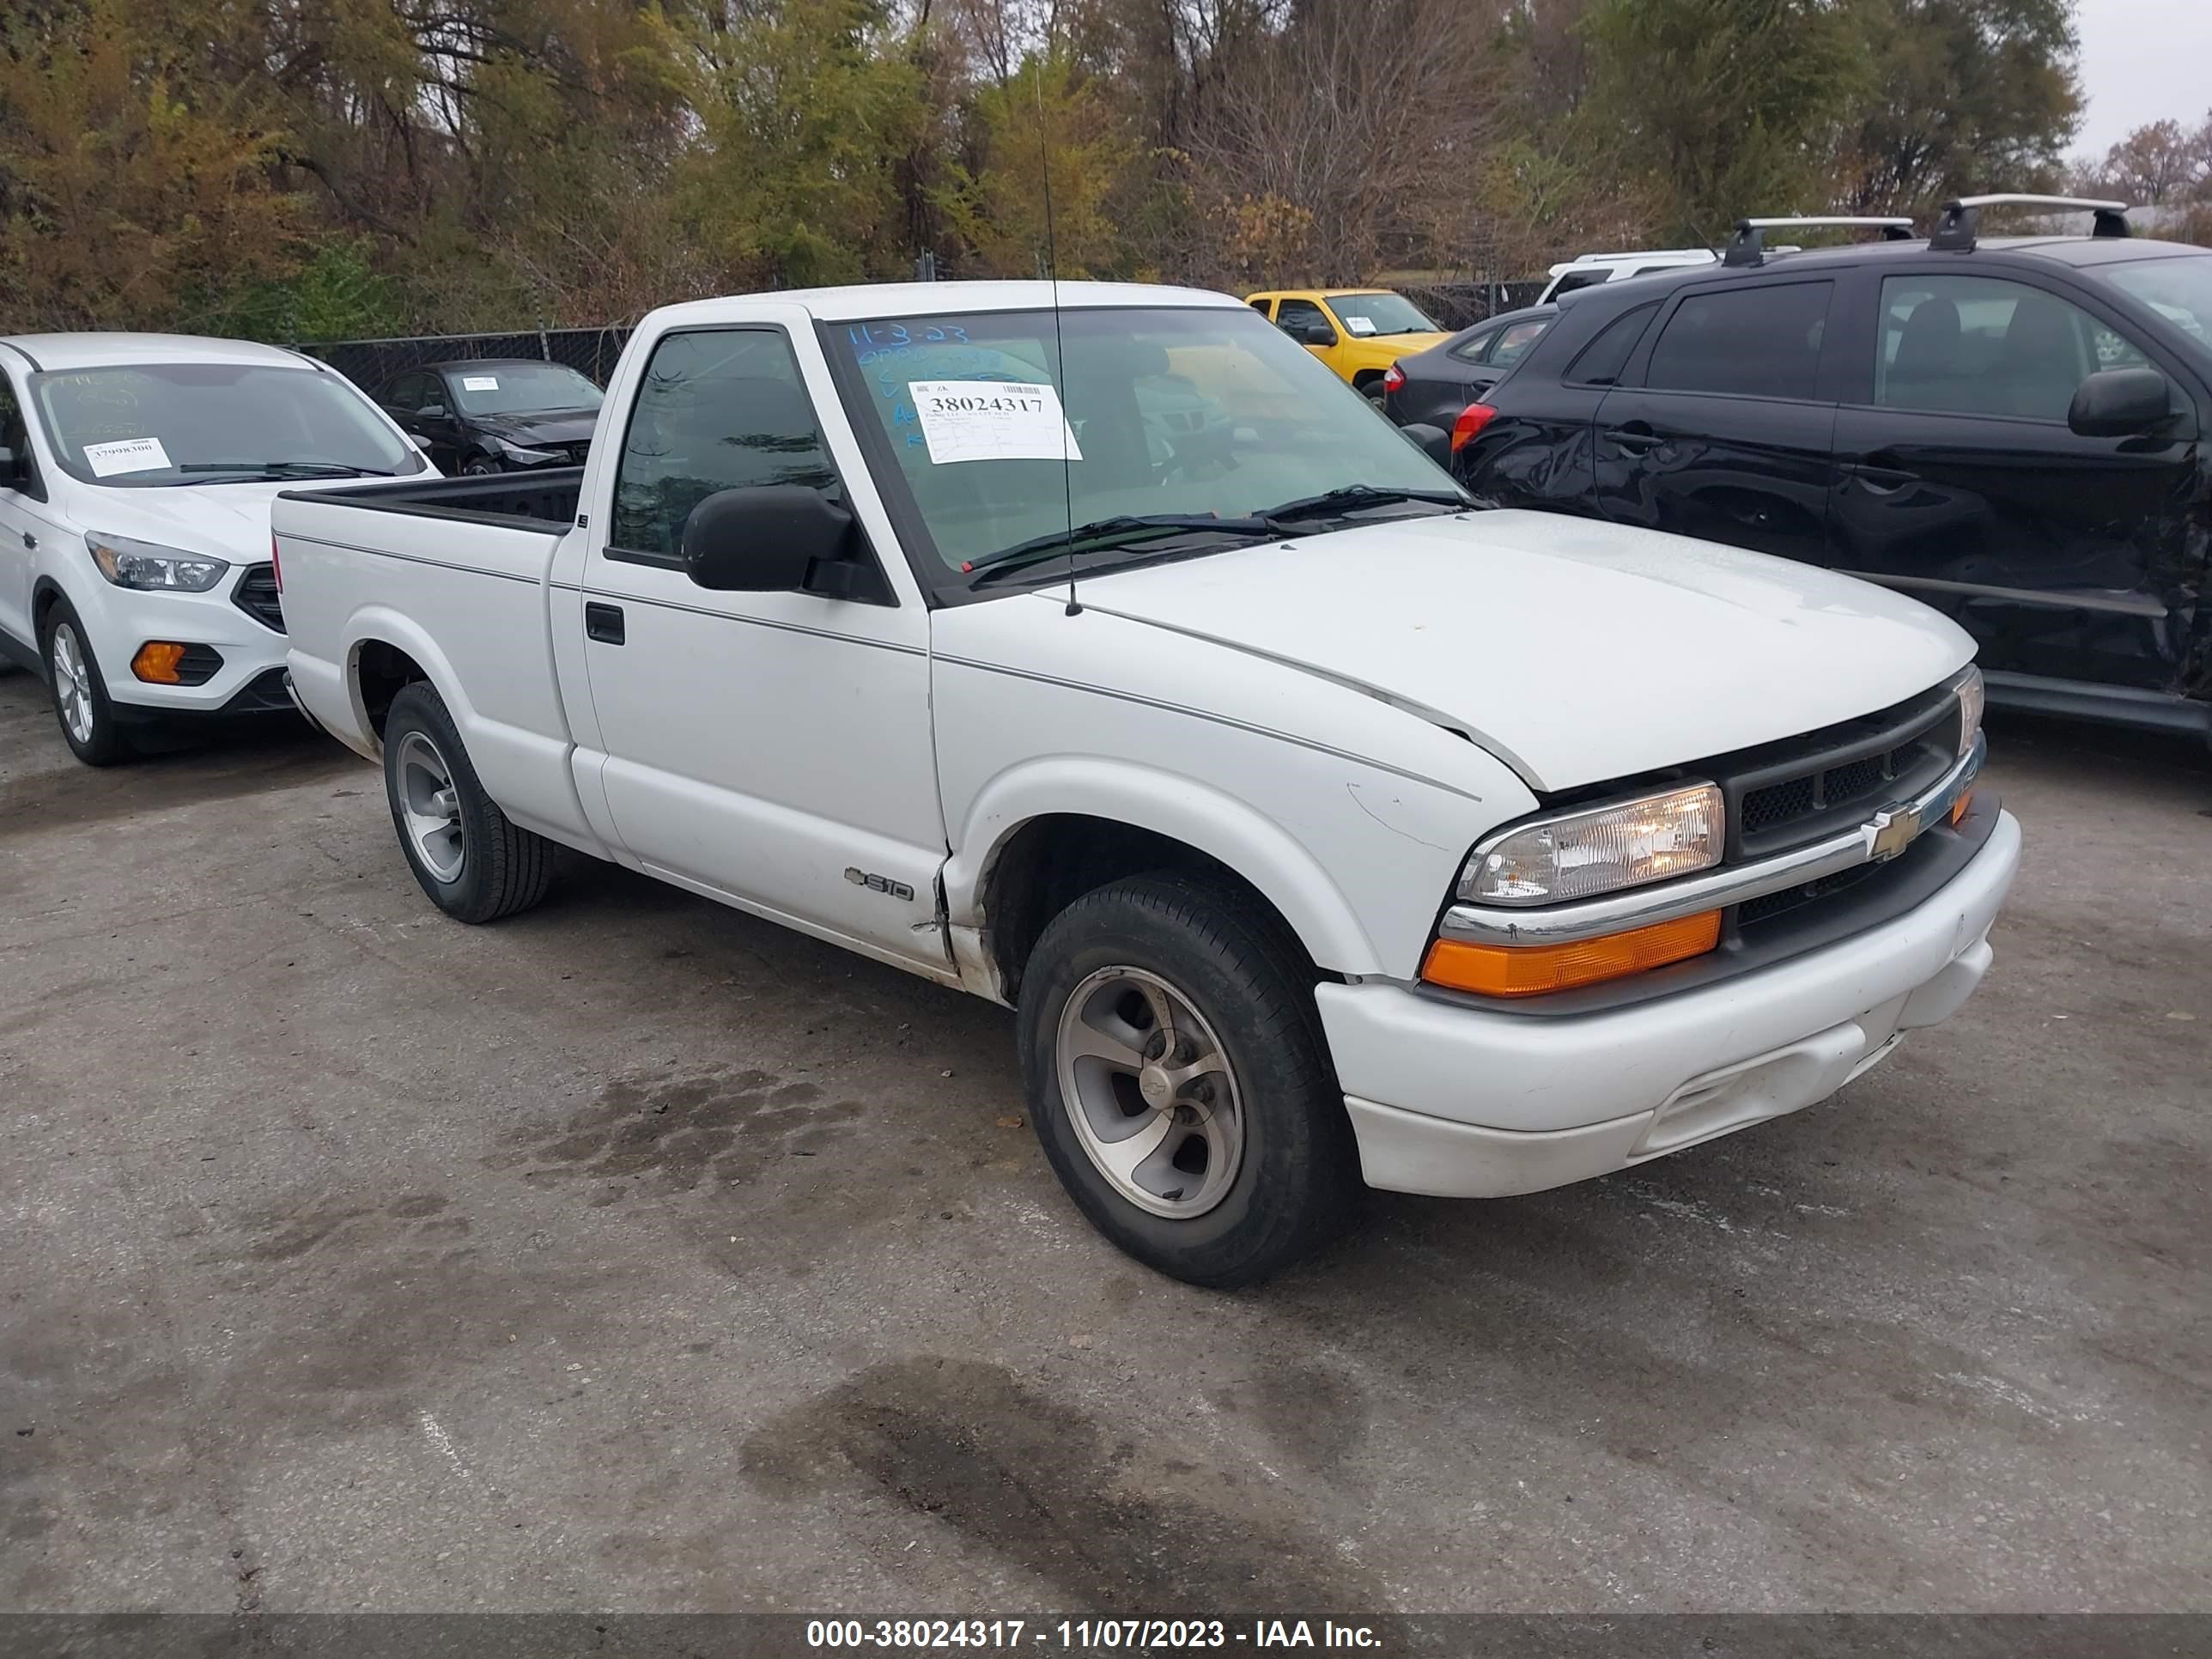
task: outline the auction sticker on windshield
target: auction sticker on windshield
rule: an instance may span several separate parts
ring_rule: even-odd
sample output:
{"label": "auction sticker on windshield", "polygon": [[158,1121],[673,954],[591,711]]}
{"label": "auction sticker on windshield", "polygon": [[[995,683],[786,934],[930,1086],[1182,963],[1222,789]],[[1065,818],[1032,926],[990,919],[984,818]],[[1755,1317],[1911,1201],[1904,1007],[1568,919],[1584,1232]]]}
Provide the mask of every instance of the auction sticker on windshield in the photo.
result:
{"label": "auction sticker on windshield", "polygon": [[1370,319],[1362,316],[1346,314],[1345,320],[1346,326],[1353,335],[1363,337],[1375,335],[1377,331],[1376,325]]}
{"label": "auction sticker on windshield", "polygon": [[1050,384],[973,380],[911,382],[909,390],[932,463],[939,465],[981,460],[1083,459],[1054,388]]}
{"label": "auction sticker on windshield", "polygon": [[146,437],[83,445],[83,458],[97,478],[169,468],[172,464],[158,438]]}
{"label": "auction sticker on windshield", "polygon": [[499,384],[495,376],[487,375],[463,376],[462,384],[464,390],[476,392],[489,392],[498,390]]}

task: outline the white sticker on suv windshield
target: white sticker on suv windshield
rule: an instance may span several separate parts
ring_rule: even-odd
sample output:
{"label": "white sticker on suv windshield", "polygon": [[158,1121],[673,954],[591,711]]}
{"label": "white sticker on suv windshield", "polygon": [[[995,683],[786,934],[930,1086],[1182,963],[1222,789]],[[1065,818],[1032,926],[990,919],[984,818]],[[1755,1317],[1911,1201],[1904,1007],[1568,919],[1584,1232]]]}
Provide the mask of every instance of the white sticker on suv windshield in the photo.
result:
{"label": "white sticker on suv windshield", "polygon": [[1376,324],[1369,318],[1347,314],[1345,319],[1346,329],[1355,336],[1363,337],[1374,336],[1377,331]]}
{"label": "white sticker on suv windshield", "polygon": [[97,478],[171,467],[172,464],[158,438],[147,437],[84,445],[83,457]]}
{"label": "white sticker on suv windshield", "polygon": [[473,392],[490,392],[498,390],[498,380],[495,375],[468,375],[462,378],[463,389]]}
{"label": "white sticker on suv windshield", "polygon": [[1083,459],[1054,387],[1049,384],[969,380],[911,382],[909,389],[932,462],[939,465],[979,460]]}

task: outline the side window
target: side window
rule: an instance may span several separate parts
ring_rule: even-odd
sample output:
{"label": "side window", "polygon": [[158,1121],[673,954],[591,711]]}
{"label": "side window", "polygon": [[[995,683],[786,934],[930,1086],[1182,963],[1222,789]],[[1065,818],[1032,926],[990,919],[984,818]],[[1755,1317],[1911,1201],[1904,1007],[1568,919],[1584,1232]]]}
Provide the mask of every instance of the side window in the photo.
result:
{"label": "side window", "polygon": [[1564,378],[1568,383],[1592,386],[1611,386],[1616,384],[1659,305],[1656,301],[1632,308],[1604,326],[1569,365]]}
{"label": "side window", "polygon": [[1824,282],[1761,285],[1691,295],[1680,303],[1653,349],[1645,383],[1647,388],[1804,400],[1814,397],[1822,337],[1832,283]]}
{"label": "side window", "polygon": [[42,499],[44,495],[38,485],[25,419],[8,376],[0,373],[0,447],[8,450],[13,458],[8,476],[0,477],[0,489],[16,489]]}
{"label": "side window", "polygon": [[743,329],[674,333],[660,341],[645,370],[617,464],[608,556],[672,564],[679,559],[683,529],[692,510],[710,494],[733,488],[794,483],[842,497],[788,341],[781,330]]}
{"label": "side window", "polygon": [[1560,277],[1552,290],[1553,298],[1585,288],[1602,284],[1613,275],[1611,268],[1600,267],[1569,272]]}
{"label": "side window", "polygon": [[1264,297],[1254,299],[1249,301],[1252,308],[1264,317],[1269,316],[1273,303],[1271,300]]}
{"label": "side window", "polygon": [[2146,366],[2148,359],[2133,343],[2069,301],[2029,285],[1994,277],[1939,276],[1887,277],[1883,283],[1875,380],[1876,404],[1900,409],[2063,421],[2082,379],[2102,369]]}
{"label": "side window", "polygon": [[1324,329],[1332,336],[1335,331],[1334,325],[1324,310],[1314,301],[1285,298],[1279,302],[1276,319],[1279,326],[1303,343],[1306,340],[1309,329],[1317,334]]}
{"label": "side window", "polygon": [[1484,331],[1450,350],[1449,355],[1456,360],[1471,363],[1481,363],[1498,337],[1499,331],[1492,329]]}
{"label": "side window", "polygon": [[1487,361],[1494,366],[1510,367],[1520,359],[1549,326],[1549,320],[1532,320],[1510,325],[1498,334]]}

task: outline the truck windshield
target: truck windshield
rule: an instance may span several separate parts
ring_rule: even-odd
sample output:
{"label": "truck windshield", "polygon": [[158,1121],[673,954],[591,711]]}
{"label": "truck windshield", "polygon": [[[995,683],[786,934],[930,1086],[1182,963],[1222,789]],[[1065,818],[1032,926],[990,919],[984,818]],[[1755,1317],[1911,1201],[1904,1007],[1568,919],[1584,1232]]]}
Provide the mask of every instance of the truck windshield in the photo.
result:
{"label": "truck windshield", "polygon": [[[1454,511],[1462,501],[1449,477],[1341,379],[1248,307],[1063,309],[1057,331],[1050,311],[959,313],[825,325],[822,336],[873,412],[854,411],[888,437],[902,485],[949,572],[980,569],[999,554],[1079,527],[1127,519],[1250,521],[1277,508],[1346,489],[1344,513]],[[1204,538],[1203,528],[1185,530],[1177,551]],[[1249,536],[1224,532],[1219,545],[1249,544]],[[1110,538],[1098,552],[1129,556]]]}
{"label": "truck windshield", "polygon": [[1328,302],[1348,331],[1358,337],[1378,336],[1437,331],[1437,325],[1405,297],[1395,292],[1381,292],[1328,295]]}
{"label": "truck windshield", "polygon": [[58,463],[82,482],[122,488],[413,473],[424,467],[418,453],[384,422],[365,397],[336,375],[308,368],[242,364],[172,362],[50,372],[32,376],[33,398]]}

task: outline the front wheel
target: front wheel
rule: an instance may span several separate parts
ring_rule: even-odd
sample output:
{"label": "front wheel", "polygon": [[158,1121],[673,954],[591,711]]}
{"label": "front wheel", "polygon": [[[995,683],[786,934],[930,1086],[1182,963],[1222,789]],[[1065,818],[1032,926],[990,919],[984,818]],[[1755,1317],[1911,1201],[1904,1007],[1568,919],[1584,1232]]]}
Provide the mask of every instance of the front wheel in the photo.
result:
{"label": "front wheel", "polygon": [[384,762],[388,803],[404,855],[425,894],[448,915],[471,925],[490,921],[529,908],[542,899],[551,880],[554,844],[512,823],[483,788],[444,702],[432,686],[418,682],[404,687],[392,700],[384,731]]}
{"label": "front wheel", "polygon": [[461,470],[463,476],[473,477],[491,476],[501,472],[504,470],[500,462],[492,457],[479,455],[471,459],[464,464]]}
{"label": "front wheel", "polygon": [[1025,966],[1018,1009],[1022,1058],[1035,1130],[1060,1179],[1090,1220],[1121,1249],[1160,1272],[1201,1285],[1224,1289],[1258,1281],[1326,1241],[1342,1225],[1359,1193],[1357,1150],[1313,1010],[1310,973],[1278,919],[1247,893],[1229,884],[1164,873],[1119,881],[1079,898],[1048,927]]}
{"label": "front wheel", "polygon": [[65,741],[79,762],[104,768],[127,758],[132,752],[129,738],[116,719],[100,668],[76,612],[66,600],[57,600],[46,620],[42,648],[58,720]]}

